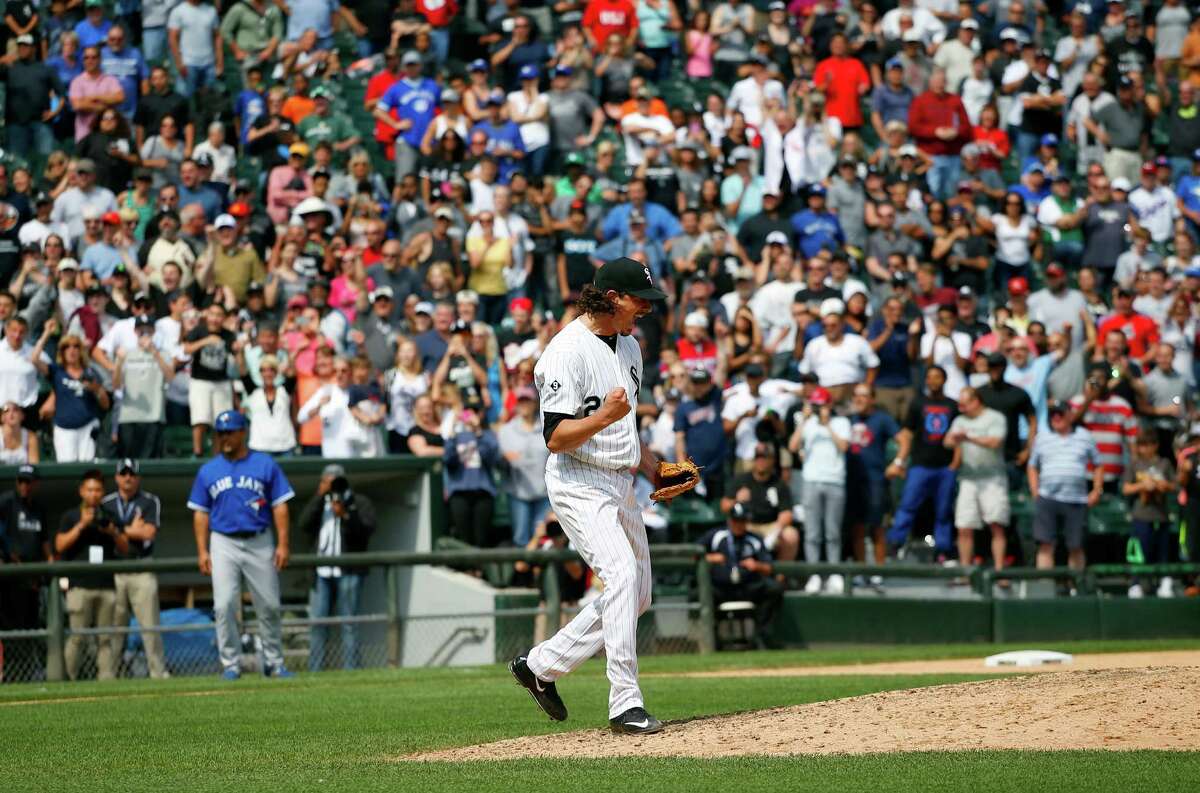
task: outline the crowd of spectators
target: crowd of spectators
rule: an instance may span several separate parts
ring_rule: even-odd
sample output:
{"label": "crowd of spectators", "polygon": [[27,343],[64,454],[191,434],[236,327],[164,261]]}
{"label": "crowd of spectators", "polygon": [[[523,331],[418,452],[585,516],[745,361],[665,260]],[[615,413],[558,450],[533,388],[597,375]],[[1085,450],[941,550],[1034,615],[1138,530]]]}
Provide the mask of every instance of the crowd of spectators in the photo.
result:
{"label": "crowd of spectators", "polygon": [[[748,525],[781,560],[880,560],[925,534],[939,558],[1004,566],[1017,560],[1009,498],[1032,488],[1039,564],[1052,565],[1061,538],[1071,565],[1085,563],[1085,510],[1105,499],[1130,498],[1139,551],[1149,562],[1180,558],[1170,516],[1200,517],[1193,428],[1200,287],[1200,27],[1182,2],[962,2],[575,0],[544,2],[245,0],[217,9],[202,0],[20,5],[0,26],[6,150],[0,168],[0,461],[11,464],[208,454],[213,416],[235,405],[248,414],[252,450],[343,458],[405,454],[443,458],[451,534],[470,545],[530,544],[548,512],[534,364],[601,262],[622,255],[644,262],[670,297],[635,330],[647,363],[637,411],[649,444],[666,458],[689,456],[705,468],[697,496]],[[840,593],[845,581],[813,576],[804,589]],[[496,528],[501,492],[512,529]]]}

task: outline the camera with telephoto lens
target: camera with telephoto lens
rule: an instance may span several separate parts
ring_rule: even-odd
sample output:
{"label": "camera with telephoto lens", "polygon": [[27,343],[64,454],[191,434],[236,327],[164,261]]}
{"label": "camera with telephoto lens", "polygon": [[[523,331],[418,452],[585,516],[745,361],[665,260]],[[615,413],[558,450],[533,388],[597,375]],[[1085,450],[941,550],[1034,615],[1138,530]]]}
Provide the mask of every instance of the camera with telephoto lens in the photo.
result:
{"label": "camera with telephoto lens", "polygon": [[355,505],[355,495],[349,484],[347,478],[343,476],[338,476],[332,480],[329,492],[326,497],[330,503],[341,503],[348,509],[353,509]]}

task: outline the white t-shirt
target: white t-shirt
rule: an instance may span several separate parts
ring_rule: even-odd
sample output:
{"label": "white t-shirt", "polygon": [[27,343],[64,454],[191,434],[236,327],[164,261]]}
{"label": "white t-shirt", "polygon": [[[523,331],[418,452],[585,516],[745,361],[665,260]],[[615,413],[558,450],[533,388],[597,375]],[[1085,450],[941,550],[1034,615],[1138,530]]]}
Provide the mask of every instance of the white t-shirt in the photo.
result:
{"label": "white t-shirt", "polygon": [[[13,402],[25,408],[32,406],[37,401],[38,391],[38,373],[32,361],[32,346],[27,344],[18,350],[13,350],[8,339],[0,340],[0,404]],[[49,363],[49,358],[43,351],[42,360]]]}
{"label": "white t-shirt", "polygon": [[[644,158],[643,147],[641,135],[653,135],[659,138],[664,135],[673,134],[676,128],[666,116],[643,115],[635,111],[624,117],[621,122],[621,126],[625,143],[627,165],[634,166],[642,165]],[[630,132],[635,128],[638,132]]]}
{"label": "white t-shirt", "polygon": [[982,79],[977,79],[969,75],[963,82],[960,91],[961,98],[969,119],[973,125],[978,125],[981,111],[991,100],[995,90],[992,81],[986,76]]}
{"label": "white t-shirt", "polygon": [[845,454],[837,448],[833,438],[834,435],[848,442],[851,438],[852,428],[848,419],[841,416],[832,416],[828,425],[822,425],[818,415],[812,415],[803,424],[801,437],[804,459],[802,473],[803,481],[821,484],[844,485],[846,480]]}
{"label": "white t-shirt", "polygon": [[864,382],[868,369],[878,368],[880,360],[864,337],[846,333],[838,344],[832,344],[824,335],[814,339],[807,345],[799,367],[801,374],[815,373],[821,385],[826,387]]}
{"label": "white t-shirt", "polygon": [[1129,194],[1129,202],[1139,224],[1150,232],[1152,240],[1157,243],[1165,243],[1171,240],[1173,235],[1175,218],[1179,216],[1177,201],[1174,192],[1162,185],[1158,185],[1152,190],[1148,190],[1143,186],[1139,186]]}
{"label": "white t-shirt", "polygon": [[[751,297],[748,304],[759,323],[764,344],[774,341],[782,328],[788,329],[788,337],[794,336],[794,324],[791,314],[791,307],[796,293],[804,287],[804,283],[796,281],[788,282],[776,280],[763,285]],[[784,338],[781,348],[793,346],[790,338]]]}
{"label": "white t-shirt", "polygon": [[723,399],[722,416],[723,421],[735,421],[749,411],[754,409],[755,415],[742,420],[736,427],[734,432],[735,454],[738,460],[753,460],[755,447],[757,443],[756,428],[763,411],[758,399],[746,389],[728,392]]}
{"label": "white t-shirt", "polygon": [[781,99],[786,95],[782,83],[776,80],[767,80],[761,85],[752,77],[747,77],[734,84],[730,92],[727,102],[727,107],[730,114],[735,111],[741,112],[747,124],[756,128],[761,127],[764,120],[763,112],[765,99],[771,96]]}
{"label": "white t-shirt", "polygon": [[922,359],[929,357],[931,349],[933,353],[933,363],[943,368],[946,373],[946,381],[943,391],[947,398],[957,399],[962,388],[967,385],[966,377],[957,362],[956,356],[965,359],[970,358],[972,343],[969,335],[960,331],[952,331],[950,339],[930,333],[922,335],[920,345],[920,355]]}
{"label": "white t-shirt", "polygon": [[[521,123],[519,127],[522,140],[527,152],[549,145],[550,141],[550,130],[547,122],[548,112],[541,120]],[[508,101],[511,115],[525,115],[533,109],[541,109],[548,111],[549,100],[547,95],[543,93],[537,94],[531,101],[523,91],[515,91],[508,94]]]}
{"label": "white t-shirt", "polygon": [[1017,265],[1027,264],[1031,256],[1029,238],[1030,232],[1035,229],[1035,221],[1029,215],[1023,215],[1016,226],[1011,225],[1007,216],[997,213],[994,217],[995,230],[994,235],[997,242],[996,258],[1008,264]]}

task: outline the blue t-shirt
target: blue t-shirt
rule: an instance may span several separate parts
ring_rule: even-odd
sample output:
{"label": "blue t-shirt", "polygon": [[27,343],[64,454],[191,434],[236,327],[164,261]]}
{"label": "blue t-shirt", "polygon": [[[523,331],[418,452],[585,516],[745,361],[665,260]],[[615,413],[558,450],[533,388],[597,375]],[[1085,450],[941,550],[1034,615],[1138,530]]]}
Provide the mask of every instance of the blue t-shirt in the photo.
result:
{"label": "blue t-shirt", "polygon": [[848,479],[860,481],[882,478],[886,465],[886,444],[899,433],[899,426],[889,413],[877,409],[869,415],[855,414],[850,417],[851,433],[849,452],[846,458]]}
{"label": "blue t-shirt", "polygon": [[193,203],[198,203],[203,207],[207,221],[211,223],[223,210],[223,204],[220,196],[212,190],[202,185],[197,186],[194,190],[181,183],[177,185],[179,197],[178,205],[181,209]]}
{"label": "blue t-shirt", "polygon": [[203,465],[197,474],[188,502],[188,507],[194,511],[210,513],[210,531],[218,533],[226,533],[268,530],[272,524],[272,508],[293,498],[295,494],[285,475],[273,458],[264,453],[249,451],[243,458],[232,462],[222,455],[213,458]]}
{"label": "blue t-shirt", "polygon": [[97,278],[103,280],[111,277],[115,269],[122,261],[119,253],[115,247],[103,242],[98,242],[88,247],[84,254],[81,264],[82,269],[92,271]]}
{"label": "blue t-shirt", "polygon": [[247,142],[247,136],[255,121],[266,112],[266,104],[264,96],[259,92],[248,89],[243,89],[238,96],[236,103],[235,112],[241,120],[241,141],[244,146]]}
{"label": "blue t-shirt", "polygon": [[79,51],[94,46],[105,44],[108,32],[112,26],[112,22],[106,18],[102,18],[99,26],[94,26],[86,17],[75,26],[74,31],[79,39]]}
{"label": "blue t-shirt", "polygon": [[1186,174],[1180,178],[1177,184],[1176,191],[1177,196],[1182,200],[1185,208],[1192,211],[1200,211],[1200,176],[1190,174]]}
{"label": "blue t-shirt", "polygon": [[[877,352],[880,362],[875,382],[875,387],[902,388],[912,385],[911,362],[908,357],[907,348],[909,337],[908,327],[900,321],[893,329],[889,338]],[[881,318],[875,318],[867,328],[867,340],[874,340],[883,334],[885,325]]]}
{"label": "blue t-shirt", "polygon": [[507,184],[512,174],[517,168],[517,163],[507,152],[517,151],[526,152],[518,124],[510,121],[501,121],[499,125],[493,125],[490,120],[485,119],[474,126],[471,131],[472,136],[476,130],[482,131],[488,136],[486,151],[496,158],[499,168],[499,182]]}
{"label": "blue t-shirt", "polygon": [[125,100],[117,107],[125,117],[131,119],[136,111],[141,82],[148,79],[149,70],[140,51],[137,48],[126,46],[119,55],[106,46],[101,52],[103,73],[114,77],[119,81],[124,91]]}
{"label": "blue t-shirt", "polygon": [[714,471],[720,471],[726,455],[727,443],[721,416],[722,404],[720,389],[714,388],[699,401],[689,400],[680,405],[676,413],[674,431],[685,433],[685,446],[687,453],[699,466]]}
{"label": "blue t-shirt", "polygon": [[837,217],[828,211],[820,213],[807,209],[792,215],[791,222],[800,249],[806,258],[814,257],[823,248],[837,251],[844,243],[845,237]]}
{"label": "blue t-shirt", "polygon": [[911,89],[906,84],[898,91],[894,91],[885,84],[881,84],[875,90],[872,97],[872,110],[879,113],[884,124],[894,121],[899,121],[908,124],[909,109],[915,97]]}
{"label": "blue t-shirt", "polygon": [[419,147],[426,130],[434,117],[440,99],[440,88],[431,78],[421,78],[415,85],[406,78],[402,78],[389,87],[376,106],[387,112],[395,111],[397,119],[412,121],[412,126],[399,135],[410,146]]}
{"label": "blue t-shirt", "polygon": [[100,417],[101,410],[94,394],[85,387],[86,383],[98,379],[90,370],[85,369],[82,378],[73,378],[59,364],[50,364],[49,371],[51,384],[56,397],[54,420],[55,425],[64,429],[78,429],[87,425]]}

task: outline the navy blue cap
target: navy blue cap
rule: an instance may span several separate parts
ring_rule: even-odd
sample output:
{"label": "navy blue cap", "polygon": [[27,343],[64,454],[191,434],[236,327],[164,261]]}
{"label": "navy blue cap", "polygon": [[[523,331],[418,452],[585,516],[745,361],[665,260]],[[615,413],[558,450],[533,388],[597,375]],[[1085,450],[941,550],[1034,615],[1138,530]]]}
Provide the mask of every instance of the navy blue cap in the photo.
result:
{"label": "navy blue cap", "polygon": [[903,63],[901,59],[897,57],[893,57],[886,62],[886,69],[897,68],[903,68]]}
{"label": "navy blue cap", "polygon": [[1200,148],[1198,148],[1193,151],[1192,156],[1193,161],[1200,161]]}
{"label": "navy blue cap", "polygon": [[572,67],[568,65],[562,65],[560,64],[554,68],[554,76],[564,76],[568,77],[573,75],[574,71]]}
{"label": "navy blue cap", "polygon": [[747,504],[740,502],[736,502],[732,507],[730,511],[730,520],[744,521],[749,519],[749,510]]}
{"label": "navy blue cap", "polygon": [[818,183],[809,186],[808,190],[808,194],[810,197],[815,196],[825,196],[827,192],[825,187]]}
{"label": "navy blue cap", "polygon": [[1047,133],[1041,136],[1040,141],[1040,146],[1052,146],[1057,147],[1059,144],[1058,136],[1052,133]]}
{"label": "navy blue cap", "polygon": [[481,58],[473,60],[469,65],[467,70],[470,72],[489,72],[489,67],[487,61]]}
{"label": "navy blue cap", "polygon": [[537,79],[540,75],[538,67],[533,64],[526,64],[519,69],[519,77],[521,80],[532,79]]}
{"label": "navy blue cap", "polygon": [[214,425],[215,432],[228,432],[244,430],[248,428],[248,422],[244,414],[237,411],[227,410],[219,414],[216,419]]}
{"label": "navy blue cap", "polygon": [[34,465],[26,463],[19,466],[16,475],[17,480],[28,480],[32,481],[40,478],[37,468]]}

